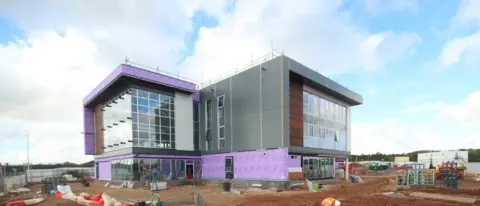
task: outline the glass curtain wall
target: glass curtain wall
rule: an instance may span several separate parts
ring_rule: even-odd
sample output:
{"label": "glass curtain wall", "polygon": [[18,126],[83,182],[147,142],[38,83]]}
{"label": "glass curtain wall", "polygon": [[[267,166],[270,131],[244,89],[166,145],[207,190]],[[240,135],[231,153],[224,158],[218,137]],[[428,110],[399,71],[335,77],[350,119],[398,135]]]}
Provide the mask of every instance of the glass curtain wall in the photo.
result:
{"label": "glass curtain wall", "polygon": [[121,149],[129,147],[132,147],[132,139],[131,134],[132,130],[131,109],[130,111],[131,99],[131,95],[129,91],[127,91],[116,97],[111,101],[104,104],[103,113],[103,128],[104,138],[105,152]]}
{"label": "glass curtain wall", "polygon": [[175,128],[174,97],[157,93],[145,91],[137,89],[131,89],[131,100],[132,122],[132,128],[133,146],[137,147],[158,148],[175,148]]}
{"label": "glass curtain wall", "polygon": [[137,159],[126,159],[112,160],[111,162],[112,180],[145,181],[150,181],[153,174],[157,180],[172,180],[195,179],[201,179],[201,159],[153,159],[139,158]]}
{"label": "glass curtain wall", "polygon": [[325,99],[314,94],[305,91],[303,92],[304,138],[304,147],[322,148],[327,149],[342,150],[346,150],[347,132],[347,126],[346,107]]}
{"label": "glass curtain wall", "polygon": [[335,170],[334,164],[335,160],[334,158],[314,157],[303,157],[303,171],[305,175],[305,178],[312,179],[330,179],[334,178]]}

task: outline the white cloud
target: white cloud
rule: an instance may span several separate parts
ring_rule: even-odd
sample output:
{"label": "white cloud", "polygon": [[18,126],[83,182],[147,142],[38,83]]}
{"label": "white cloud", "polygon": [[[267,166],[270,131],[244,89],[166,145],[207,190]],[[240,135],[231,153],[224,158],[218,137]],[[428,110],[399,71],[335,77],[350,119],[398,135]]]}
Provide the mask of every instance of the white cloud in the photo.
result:
{"label": "white cloud", "polygon": [[466,126],[458,122],[445,125],[437,125],[432,123],[426,122],[419,124],[413,124],[393,119],[366,122],[364,123],[354,123],[352,126],[352,154],[369,154],[377,152],[387,153],[388,154],[409,152],[417,150],[444,150],[466,148],[474,148],[480,143],[478,127]]}
{"label": "white cloud", "polygon": [[460,37],[454,39],[454,40],[450,41],[443,46],[442,51],[439,57],[439,62],[441,67],[446,67],[457,64],[461,61],[461,59],[467,55],[478,55],[480,51],[480,32],[478,32],[468,36]]}
{"label": "white cloud", "polygon": [[459,27],[466,26],[473,26],[474,32],[468,35],[457,37],[451,40],[444,44],[442,51],[438,58],[438,63],[441,68],[451,66],[457,64],[463,60],[475,61],[480,54],[480,14],[476,11],[480,10],[480,2],[475,0],[463,0],[458,9],[455,16],[450,19],[451,25],[452,30]]}
{"label": "white cloud", "polygon": [[[26,129],[30,130],[32,145],[31,158],[33,162],[84,161],[92,158],[83,154],[83,136],[79,133],[83,130],[82,99],[127,56],[135,62],[153,66],[158,65],[161,69],[199,79],[202,73],[207,77],[215,76],[248,62],[252,56],[256,57],[270,51],[273,42],[276,49],[283,50],[292,57],[305,64],[326,74],[339,74],[360,69],[369,70],[379,69],[388,62],[401,56],[421,40],[415,33],[396,33],[389,31],[373,33],[355,24],[348,12],[341,10],[342,1],[304,1],[300,2],[264,0],[255,2],[237,1],[234,13],[223,13],[226,0],[200,1],[96,1],[90,0],[79,2],[48,0],[39,3],[27,3],[23,1],[3,1],[0,12],[11,17],[26,33],[26,39],[0,45],[0,109],[0,125],[10,125],[0,128],[1,144],[23,138],[22,133]],[[185,50],[184,37],[191,29],[191,17],[196,9],[204,9],[210,14],[218,17],[220,25],[216,28],[201,30],[194,54],[181,65],[176,65],[181,56],[180,51]],[[25,150],[1,151],[0,161],[25,162]]]}
{"label": "white cloud", "polygon": [[473,124],[480,127],[480,91],[472,93],[464,100],[456,104],[448,105],[443,106],[440,111],[439,115],[442,117],[450,118],[461,122]]}
{"label": "white cloud", "polygon": [[[352,151],[357,154],[362,153],[374,153],[378,151],[385,153],[399,153],[417,150],[439,150],[469,148],[475,147],[480,144],[480,132],[478,129],[480,126],[480,92],[473,92],[465,99],[459,102],[448,104],[444,102],[438,102],[426,103],[403,110],[404,113],[413,114],[420,118],[427,117],[428,121],[419,122],[415,120],[415,123],[396,119],[377,120],[363,123],[354,123],[352,126]],[[424,115],[426,111],[431,112],[431,115]]]}
{"label": "white cloud", "polygon": [[182,68],[197,70],[196,76],[202,76],[197,71],[202,70],[205,80],[216,77],[221,69],[231,70],[249,62],[252,56],[257,57],[267,53],[271,50],[272,44],[275,49],[281,51],[310,67],[328,75],[349,72],[354,70],[363,69],[369,70],[381,68],[385,63],[404,54],[410,48],[421,40],[416,34],[408,33],[395,33],[388,31],[377,33],[371,33],[367,30],[354,24],[348,13],[341,10],[339,1],[307,1],[302,3],[287,1],[259,1],[253,7],[249,1],[238,1],[235,12],[230,15],[225,15],[220,18],[219,27],[210,29],[205,28],[201,30],[195,49],[195,55],[187,59]]}
{"label": "white cloud", "polygon": [[448,148],[448,144],[440,145],[438,141],[436,144],[430,144],[439,138],[440,134],[434,130],[421,127],[414,127],[408,126],[394,119],[387,119],[385,120],[381,120],[362,123],[354,123],[352,126],[352,153],[356,154],[365,153],[373,153],[377,152],[388,153],[400,153],[423,149],[431,149],[433,148],[440,149],[440,147]]}

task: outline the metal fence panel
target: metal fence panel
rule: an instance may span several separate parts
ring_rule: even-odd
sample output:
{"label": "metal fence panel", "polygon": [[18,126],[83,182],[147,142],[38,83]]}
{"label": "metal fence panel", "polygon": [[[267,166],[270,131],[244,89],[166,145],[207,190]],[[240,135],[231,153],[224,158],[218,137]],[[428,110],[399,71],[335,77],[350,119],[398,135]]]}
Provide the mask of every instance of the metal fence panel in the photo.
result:
{"label": "metal fence panel", "polygon": [[28,170],[27,172],[28,182],[40,182],[46,178],[55,178],[60,177],[64,174],[72,171],[76,171],[84,176],[92,176],[93,178],[94,172],[94,168],[86,167],[88,168],[83,167],[85,168],[65,168],[45,169],[36,169]]}
{"label": "metal fence panel", "polygon": [[0,177],[0,191],[5,192],[9,191],[17,187],[24,187],[22,186],[26,185],[26,178],[24,174],[22,175],[13,176],[5,177]]}

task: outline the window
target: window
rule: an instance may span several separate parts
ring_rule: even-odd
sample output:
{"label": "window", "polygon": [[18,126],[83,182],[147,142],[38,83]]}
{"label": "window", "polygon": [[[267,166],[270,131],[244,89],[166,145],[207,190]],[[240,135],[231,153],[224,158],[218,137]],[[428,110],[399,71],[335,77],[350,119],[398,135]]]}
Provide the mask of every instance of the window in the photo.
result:
{"label": "window", "polygon": [[174,123],[174,97],[158,93],[140,90],[136,89],[132,89],[132,103],[131,107],[132,121],[132,128],[133,134],[139,133],[133,137],[134,146],[138,147],[159,148],[175,148],[175,141]]}
{"label": "window", "polygon": [[217,105],[217,124],[218,132],[217,130],[218,140],[218,149],[220,150],[225,148],[225,120],[224,101],[224,95],[217,97],[218,104]]}
{"label": "window", "polygon": [[104,138],[103,137],[104,152],[107,152],[124,148],[131,147],[132,137],[131,133],[132,127],[135,127],[139,125],[132,125],[131,121],[133,118],[137,119],[137,116],[133,117],[130,112],[133,111],[132,103],[137,104],[136,97],[132,97],[130,93],[127,90],[122,93],[106,102],[101,110],[103,113],[103,117],[104,127],[99,129],[102,130]]}
{"label": "window", "polygon": [[309,92],[304,91],[303,94],[304,130],[304,146],[309,147],[330,149],[345,150],[346,148],[346,121],[347,123],[346,115],[346,107]]}
{"label": "window", "polygon": [[205,130],[206,144],[206,148],[204,148],[208,151],[213,149],[212,141],[211,128],[212,121],[211,100],[207,100],[206,102],[205,100],[205,124],[206,132]]}
{"label": "window", "polygon": [[194,130],[194,148],[195,150],[199,150],[200,148],[199,142],[200,134],[200,130],[199,126],[200,124],[199,119],[200,113],[199,108],[199,104],[198,102],[194,102],[193,105],[193,112]]}

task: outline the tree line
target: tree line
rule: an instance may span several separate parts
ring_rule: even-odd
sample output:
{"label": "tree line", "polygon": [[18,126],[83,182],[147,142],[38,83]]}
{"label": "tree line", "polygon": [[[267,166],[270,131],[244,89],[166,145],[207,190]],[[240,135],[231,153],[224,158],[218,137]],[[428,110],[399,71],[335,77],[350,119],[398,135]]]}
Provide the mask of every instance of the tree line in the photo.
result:
{"label": "tree line", "polygon": [[[438,150],[418,150],[420,151],[415,151],[407,153],[391,154],[384,154],[379,152],[372,154],[368,154],[352,155],[348,158],[350,162],[361,161],[384,161],[393,162],[395,157],[398,156],[408,156],[410,161],[417,161],[417,157],[419,153],[438,152],[440,151]],[[459,151],[468,151],[468,161],[471,162],[480,162],[480,149],[459,149]]]}

